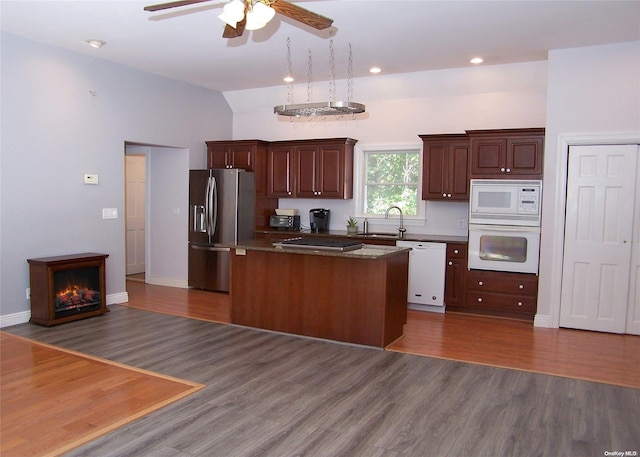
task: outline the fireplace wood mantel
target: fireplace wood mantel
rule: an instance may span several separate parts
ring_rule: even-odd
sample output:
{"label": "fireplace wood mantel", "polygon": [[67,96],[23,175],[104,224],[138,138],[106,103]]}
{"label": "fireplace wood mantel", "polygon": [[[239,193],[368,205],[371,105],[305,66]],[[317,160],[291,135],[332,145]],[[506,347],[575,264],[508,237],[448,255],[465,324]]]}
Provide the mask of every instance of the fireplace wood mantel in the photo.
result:
{"label": "fireplace wood mantel", "polygon": [[[105,260],[109,254],[89,253],[83,253],[51,257],[28,259],[30,268],[31,314],[30,322],[42,325],[49,326],[103,314],[109,311],[106,305]],[[86,282],[91,284],[84,284],[76,290],[71,290],[61,299],[59,292],[60,284],[56,284],[56,273],[60,277],[66,273],[80,275],[86,269]],[[59,303],[64,299],[71,299],[70,303],[66,304]]]}

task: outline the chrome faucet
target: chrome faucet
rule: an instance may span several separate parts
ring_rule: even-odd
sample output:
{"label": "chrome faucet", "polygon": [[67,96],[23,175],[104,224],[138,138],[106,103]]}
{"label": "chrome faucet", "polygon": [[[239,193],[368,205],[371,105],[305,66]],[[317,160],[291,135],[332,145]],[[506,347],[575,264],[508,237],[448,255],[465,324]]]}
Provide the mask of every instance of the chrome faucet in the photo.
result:
{"label": "chrome faucet", "polygon": [[398,233],[399,238],[403,238],[406,231],[406,228],[404,228],[403,223],[403,213],[400,207],[396,206],[391,206],[386,210],[385,215],[385,219],[388,219],[389,213],[389,211],[393,209],[397,209],[399,213],[400,217],[400,226],[398,229],[399,235]]}

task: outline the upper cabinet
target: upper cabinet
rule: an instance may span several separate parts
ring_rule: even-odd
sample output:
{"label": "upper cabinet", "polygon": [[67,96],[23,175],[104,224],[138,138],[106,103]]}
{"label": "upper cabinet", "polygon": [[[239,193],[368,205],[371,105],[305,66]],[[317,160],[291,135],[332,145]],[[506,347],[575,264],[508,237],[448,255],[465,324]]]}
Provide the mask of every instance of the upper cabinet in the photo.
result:
{"label": "upper cabinet", "polygon": [[468,201],[469,197],[469,173],[468,175],[470,142],[468,136],[464,134],[445,134],[441,135],[419,135],[423,142],[422,198],[424,200]]}
{"label": "upper cabinet", "polygon": [[348,138],[304,140],[271,143],[268,152],[268,194],[272,197],[338,199],[351,199],[353,194],[353,151],[356,140]]}
{"label": "upper cabinet", "polygon": [[527,129],[483,130],[467,131],[471,142],[470,178],[538,179],[542,179],[543,150],[545,130],[541,128]]}
{"label": "upper cabinet", "polygon": [[254,172],[256,193],[255,206],[255,226],[257,230],[269,227],[269,218],[277,206],[277,199],[268,197],[267,162],[267,150],[269,143],[261,140],[227,140],[223,141],[206,141],[207,149],[207,168],[239,168],[247,171]]}
{"label": "upper cabinet", "polygon": [[207,164],[208,168],[238,168],[250,171],[255,171],[256,165],[256,154],[259,149],[266,149],[266,142],[258,140],[239,140],[237,141],[207,141]]}
{"label": "upper cabinet", "polygon": [[286,143],[271,143],[268,149],[267,158],[267,195],[274,198],[291,198],[295,196],[294,189],[295,180],[293,175],[294,167],[294,145]]}

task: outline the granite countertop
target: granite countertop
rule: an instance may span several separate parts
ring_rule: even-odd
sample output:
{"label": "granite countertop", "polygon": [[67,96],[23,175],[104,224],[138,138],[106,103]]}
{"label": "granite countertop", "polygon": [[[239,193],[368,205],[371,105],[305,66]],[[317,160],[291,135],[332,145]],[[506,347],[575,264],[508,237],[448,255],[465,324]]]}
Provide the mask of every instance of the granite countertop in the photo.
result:
{"label": "granite countertop", "polygon": [[263,234],[286,235],[288,234],[294,237],[299,235],[325,237],[346,237],[361,240],[364,244],[369,239],[375,239],[395,241],[397,240],[425,242],[435,242],[468,243],[468,237],[464,236],[417,234],[405,233],[404,237],[400,239],[397,235],[390,233],[386,233],[374,232],[368,235],[360,233],[356,234],[348,234],[347,231],[340,231],[332,230],[324,232],[314,233],[307,229],[298,231],[274,230],[265,230],[257,232]]}
{"label": "granite countertop", "polygon": [[340,251],[304,248],[297,247],[293,245],[285,247],[279,245],[275,245],[271,240],[265,239],[256,239],[252,240],[240,240],[236,245],[222,244],[217,245],[223,247],[234,248],[238,251],[243,249],[250,250],[311,255],[364,259],[372,260],[386,258],[410,251],[410,248],[405,248],[393,246],[375,245],[371,245],[363,244],[362,248],[348,251]]}

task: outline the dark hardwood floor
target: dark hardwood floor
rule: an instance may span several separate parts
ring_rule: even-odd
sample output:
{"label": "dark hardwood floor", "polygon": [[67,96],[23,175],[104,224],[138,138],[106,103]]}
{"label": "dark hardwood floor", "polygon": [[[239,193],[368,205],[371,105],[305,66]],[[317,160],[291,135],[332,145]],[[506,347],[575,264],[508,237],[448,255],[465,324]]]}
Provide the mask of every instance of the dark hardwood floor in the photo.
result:
{"label": "dark hardwood floor", "polygon": [[65,454],[69,456],[300,456],[602,456],[611,451],[640,451],[640,389],[523,371],[308,339],[115,305],[105,315],[49,328],[23,324],[3,329],[15,334],[205,385],[205,389]]}

